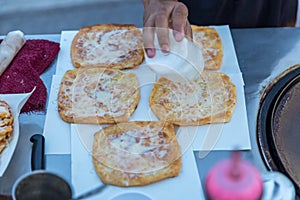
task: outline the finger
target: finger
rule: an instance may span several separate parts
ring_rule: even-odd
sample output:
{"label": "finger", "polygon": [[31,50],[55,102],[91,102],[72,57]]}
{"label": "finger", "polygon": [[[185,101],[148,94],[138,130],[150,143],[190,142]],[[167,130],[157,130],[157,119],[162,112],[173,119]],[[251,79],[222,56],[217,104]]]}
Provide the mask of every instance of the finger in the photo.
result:
{"label": "finger", "polygon": [[[148,57],[151,58],[155,56],[156,50],[155,52],[154,39],[154,32],[155,28],[153,27],[154,23],[150,22],[146,23],[145,22],[143,29],[143,41],[145,50]],[[152,25],[148,25],[150,24],[152,24]]]}
{"label": "finger", "polygon": [[156,31],[159,44],[162,51],[162,52],[167,53],[170,51],[169,31],[168,26],[168,15],[165,13],[161,13],[157,15],[155,21]]}
{"label": "finger", "polygon": [[185,28],[185,35],[189,40],[193,41],[193,34],[191,26],[189,22],[187,20]]}
{"label": "finger", "polygon": [[173,24],[172,24],[174,31],[173,30],[174,37],[176,40],[177,41],[181,41],[184,37],[185,31],[185,27],[187,23],[188,19],[187,20],[188,14],[188,10],[186,6],[182,3],[178,3],[174,9],[172,13],[172,20]]}

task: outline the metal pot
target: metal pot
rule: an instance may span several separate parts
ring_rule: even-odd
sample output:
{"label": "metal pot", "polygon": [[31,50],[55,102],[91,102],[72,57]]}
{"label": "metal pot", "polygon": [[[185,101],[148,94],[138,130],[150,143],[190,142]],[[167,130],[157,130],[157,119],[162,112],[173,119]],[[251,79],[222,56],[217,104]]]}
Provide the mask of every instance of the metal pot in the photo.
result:
{"label": "metal pot", "polygon": [[39,199],[48,200],[65,200],[72,199],[72,190],[69,184],[64,179],[53,173],[45,171],[44,158],[44,137],[40,134],[35,134],[29,139],[33,144],[31,163],[33,172],[24,175],[19,178],[18,179],[13,186],[12,191],[12,198],[15,200],[41,200]]}
{"label": "metal pot", "polygon": [[36,170],[19,178],[13,187],[12,196],[14,200],[42,200],[40,199],[47,200],[65,200],[72,199],[72,192],[70,187],[68,183],[63,179],[55,174],[48,172],[44,170]]}

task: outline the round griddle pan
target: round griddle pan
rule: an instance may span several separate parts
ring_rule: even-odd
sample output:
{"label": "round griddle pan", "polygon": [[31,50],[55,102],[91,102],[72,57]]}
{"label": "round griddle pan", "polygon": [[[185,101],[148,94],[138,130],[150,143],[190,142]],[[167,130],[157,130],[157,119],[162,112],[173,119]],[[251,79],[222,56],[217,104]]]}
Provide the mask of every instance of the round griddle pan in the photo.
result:
{"label": "round griddle pan", "polygon": [[300,64],[292,67],[277,78],[266,88],[261,100],[260,108],[258,113],[257,126],[257,136],[259,148],[267,168],[274,171],[280,171],[290,178],[293,182],[298,196],[300,196]]}

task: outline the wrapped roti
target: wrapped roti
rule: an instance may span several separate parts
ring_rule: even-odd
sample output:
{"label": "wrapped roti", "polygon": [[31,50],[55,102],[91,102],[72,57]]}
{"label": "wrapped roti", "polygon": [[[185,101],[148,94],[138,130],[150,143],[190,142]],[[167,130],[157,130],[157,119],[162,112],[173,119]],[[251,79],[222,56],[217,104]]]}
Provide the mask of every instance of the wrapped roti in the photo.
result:
{"label": "wrapped roti", "polygon": [[0,77],[5,70],[11,62],[15,56],[19,51],[25,43],[25,40],[23,32],[19,31],[11,31],[13,32],[9,32],[0,45]]}

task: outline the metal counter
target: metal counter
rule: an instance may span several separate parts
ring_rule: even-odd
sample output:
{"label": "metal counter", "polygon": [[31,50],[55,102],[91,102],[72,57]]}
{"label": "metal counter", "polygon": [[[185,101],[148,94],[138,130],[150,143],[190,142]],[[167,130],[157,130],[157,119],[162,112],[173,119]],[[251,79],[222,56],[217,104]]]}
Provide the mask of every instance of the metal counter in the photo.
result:
{"label": "metal counter", "polygon": [[[256,139],[256,119],[258,111],[261,91],[264,87],[270,81],[279,73],[295,64],[300,63],[300,29],[298,28],[263,28],[259,29],[232,29],[231,31],[240,67],[243,74],[245,85],[245,93],[249,128],[251,140],[252,150],[243,152],[243,157],[256,165],[261,172],[265,172],[266,168],[260,154]],[[31,145],[29,141],[30,136],[37,132],[42,133],[45,120],[45,113],[33,113],[29,114],[20,114],[20,136],[18,146],[7,170],[2,178],[0,178],[0,194],[10,194],[12,185],[19,176],[30,171],[30,165]],[[46,169],[57,173],[70,182],[71,182],[71,174],[70,170],[71,164],[71,160],[70,155],[46,155]],[[228,157],[230,153],[229,151],[215,151],[209,153],[204,159],[198,159],[198,152],[194,152],[202,184],[208,171],[211,167],[222,159]],[[50,94],[51,77],[55,72],[55,62],[43,73],[42,78]],[[61,36],[57,35],[34,35],[27,38],[41,38],[59,42]]]}
{"label": "metal counter", "polygon": [[[300,63],[300,28],[260,28],[258,29],[232,29],[231,31],[239,64],[245,84],[245,93],[247,110],[248,122],[252,148],[251,151],[244,151],[243,154],[244,158],[255,164],[262,173],[267,171],[267,170],[259,150],[256,133],[256,123],[261,94],[266,86],[285,70],[296,64]],[[210,152],[206,158],[200,160],[195,153],[196,160],[201,179],[203,185],[206,175],[211,167],[222,159],[226,158],[230,155],[230,151],[220,151],[216,152]]]}

